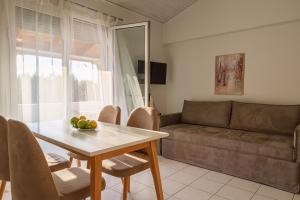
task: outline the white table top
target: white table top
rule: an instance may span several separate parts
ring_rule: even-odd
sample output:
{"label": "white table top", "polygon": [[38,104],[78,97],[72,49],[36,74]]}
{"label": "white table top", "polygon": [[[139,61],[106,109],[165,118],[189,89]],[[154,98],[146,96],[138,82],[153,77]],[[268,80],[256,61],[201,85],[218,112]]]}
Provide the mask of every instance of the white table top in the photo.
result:
{"label": "white table top", "polygon": [[98,128],[94,131],[80,131],[72,127],[68,122],[62,121],[53,121],[51,122],[43,122],[39,124],[27,124],[36,137],[53,144],[61,147],[69,149],[82,154],[89,157],[116,150],[127,147],[146,142],[157,140],[166,137],[170,134],[162,132],[146,130],[137,128],[123,126],[98,122]]}

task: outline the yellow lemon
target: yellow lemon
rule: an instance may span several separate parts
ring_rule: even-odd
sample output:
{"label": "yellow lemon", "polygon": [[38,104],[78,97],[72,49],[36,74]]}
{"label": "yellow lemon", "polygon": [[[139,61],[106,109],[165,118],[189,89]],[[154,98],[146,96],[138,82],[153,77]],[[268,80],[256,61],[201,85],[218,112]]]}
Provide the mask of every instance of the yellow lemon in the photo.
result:
{"label": "yellow lemon", "polygon": [[87,119],[86,116],[82,115],[78,118],[81,120],[86,120]]}
{"label": "yellow lemon", "polygon": [[90,125],[92,129],[96,129],[97,127],[97,122],[95,120],[91,120],[93,121],[90,121]]}

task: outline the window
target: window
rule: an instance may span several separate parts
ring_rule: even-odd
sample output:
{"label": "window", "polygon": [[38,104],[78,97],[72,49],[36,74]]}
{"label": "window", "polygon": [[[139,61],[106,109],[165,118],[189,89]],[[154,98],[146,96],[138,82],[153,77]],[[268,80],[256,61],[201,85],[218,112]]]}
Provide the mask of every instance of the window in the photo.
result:
{"label": "window", "polygon": [[[96,119],[102,106],[112,102],[112,73],[107,68],[105,61],[106,57],[105,52],[106,46],[101,40],[103,32],[103,27],[98,24],[76,18],[69,18],[64,20],[71,20],[67,24],[68,27],[63,27],[63,19],[49,14],[41,13],[25,8],[16,7],[16,31],[17,69],[19,94],[18,99],[19,104],[18,108],[20,117],[24,122],[31,122],[55,120],[60,120],[69,115],[73,115],[86,114],[88,117]],[[64,36],[69,34],[71,38]]]}

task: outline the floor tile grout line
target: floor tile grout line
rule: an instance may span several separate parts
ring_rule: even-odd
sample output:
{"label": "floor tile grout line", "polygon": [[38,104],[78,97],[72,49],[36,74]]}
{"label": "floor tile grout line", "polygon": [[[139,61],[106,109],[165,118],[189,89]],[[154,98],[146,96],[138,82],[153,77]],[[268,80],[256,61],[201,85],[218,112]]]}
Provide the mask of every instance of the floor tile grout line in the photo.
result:
{"label": "floor tile grout line", "polygon": [[[188,187],[190,187],[196,190],[200,190],[198,189],[197,189],[191,186],[191,184],[195,182],[205,175],[209,173],[210,171],[209,169],[207,172],[199,177],[195,180],[191,182],[192,183],[185,185],[187,184],[183,184],[186,186],[184,187],[183,188],[179,190],[170,197],[174,197],[177,198],[175,195],[182,191]],[[206,191],[201,190],[199,191],[205,192],[209,194],[212,194]],[[203,167],[202,169],[204,169]],[[207,170],[206,168],[205,170]]]}
{"label": "floor tile grout line", "polygon": [[[176,197],[175,198],[177,197],[175,195],[180,192],[182,191],[191,185],[193,182],[189,184],[188,185],[184,184],[185,186],[184,187],[173,194],[172,197]],[[195,180],[195,181],[199,179],[201,176],[199,178]],[[202,176],[203,176],[203,175],[202,174]]]}
{"label": "floor tile grout line", "polygon": [[254,193],[250,199],[251,200],[253,199],[259,190],[262,186],[261,184],[256,191]]}
{"label": "floor tile grout line", "polygon": [[[217,192],[218,192],[234,178],[235,177],[231,176],[231,180],[230,178],[226,183],[222,183],[212,180],[205,178],[207,180],[217,183],[222,184],[222,188],[221,186],[215,193],[211,193],[194,187],[190,185],[192,184],[201,178],[206,175],[210,172],[214,172],[216,171],[207,170],[209,169],[201,168],[206,170],[208,171],[193,181],[189,184],[185,185],[184,183],[185,187],[173,194],[171,197],[175,197],[176,199],[176,196],[175,195],[183,190],[188,187],[190,187],[196,190],[198,190],[206,193],[211,194],[211,197],[208,198],[211,199],[214,195],[219,196],[215,194],[217,194]],[[221,172],[216,172],[219,173]],[[241,188],[236,188],[239,189]],[[228,176],[230,176],[229,174]],[[176,180],[175,182],[177,182]]]}
{"label": "floor tile grout line", "polygon": [[[259,189],[262,185],[260,184],[258,188],[255,192],[247,190],[237,187],[230,185],[229,184],[234,178],[238,178],[236,177],[232,177],[231,179],[226,182],[228,183],[223,184],[223,186],[221,187],[214,193],[213,194],[209,199],[213,198],[215,196],[221,197],[222,198],[230,200],[228,198],[218,195],[217,193],[221,190],[226,186],[232,187],[240,190],[252,193],[252,195],[249,200],[253,199],[253,198]],[[216,181],[210,180],[214,182]]]}
{"label": "floor tile grout line", "polygon": [[[208,170],[208,171],[200,176],[190,183],[188,184],[183,184],[189,186],[190,186],[190,185],[198,180],[210,172],[210,170]],[[176,182],[178,181],[173,180]],[[203,167],[202,169],[204,169]],[[205,170],[207,170],[206,168]],[[168,176],[168,178],[169,178],[169,177]],[[171,180],[172,180],[172,179],[171,178]]]}
{"label": "floor tile grout line", "polygon": [[173,197],[177,198],[175,195],[187,188],[189,185],[185,185],[183,188],[174,193],[171,197]]}
{"label": "floor tile grout line", "polygon": [[[263,184],[257,183],[258,184],[259,184],[258,190],[257,188],[255,191],[251,191],[243,188],[232,185],[229,185],[229,184],[231,181],[232,180],[235,178],[239,178],[237,177],[233,177],[233,179],[232,179],[224,185],[228,186],[238,189],[249,192],[254,193],[256,193],[261,186]],[[243,179],[241,180],[245,180],[248,181],[250,180]],[[251,182],[255,183],[257,182],[249,181]],[[239,179],[241,179],[240,177]]]}
{"label": "floor tile grout line", "polygon": [[[204,179],[217,183],[225,185],[235,177],[231,176],[232,178],[225,183],[222,183],[212,179],[206,178],[204,178]],[[228,176],[230,176],[229,174]],[[219,172],[218,171],[218,173],[219,173]]]}
{"label": "floor tile grout line", "polygon": [[[178,172],[182,171],[187,168],[189,167],[193,167],[205,170],[207,170],[207,171],[205,174],[207,174],[209,172],[211,172],[211,170],[200,167],[193,165],[187,164],[187,166],[179,170]],[[188,174],[190,173],[183,172],[182,173]],[[203,175],[204,175],[204,174],[203,174]]]}
{"label": "floor tile grout line", "polygon": [[170,174],[164,177],[165,178],[167,178],[177,173],[178,171],[175,172]]}
{"label": "floor tile grout line", "polygon": [[[190,185],[197,181],[204,176],[210,172],[208,169],[208,171],[200,176],[196,179],[190,183],[189,184],[185,184],[185,185],[190,186],[192,186]],[[207,170],[207,169],[206,168],[206,170]]]}
{"label": "floor tile grout line", "polygon": [[226,200],[232,200],[230,199],[229,199],[226,197],[221,196],[216,194],[215,194],[208,199],[209,200],[210,200],[214,197],[219,197]]}
{"label": "floor tile grout line", "polygon": [[[227,184],[223,184],[222,187],[221,187],[214,193],[213,194],[209,199],[210,199],[214,196],[220,196],[216,194],[218,193],[218,192],[223,189],[226,185]],[[227,181],[227,183],[233,179],[232,177],[231,179]],[[221,197],[227,199],[229,198]]]}
{"label": "floor tile grout line", "polygon": [[[285,192],[290,193],[290,192],[285,191],[275,188],[274,187],[262,184],[261,185],[260,187],[257,191],[258,192],[261,187],[265,186],[268,187],[272,187],[270,188],[274,189]],[[258,194],[258,195],[269,198],[269,199],[276,200],[281,200],[279,199],[268,196],[264,194]],[[293,200],[293,199],[295,195],[294,193],[291,193],[293,196],[291,200]]]}
{"label": "floor tile grout line", "polygon": [[[268,196],[264,194],[257,194],[259,195],[273,200],[281,200],[279,199]],[[292,198],[291,200],[293,200]]]}
{"label": "floor tile grout line", "polygon": [[[138,182],[138,184],[143,185],[141,186],[146,187],[136,192],[128,192],[131,194],[135,194],[140,192],[148,187],[151,187],[144,184]],[[122,194],[123,192],[122,190],[122,192],[115,190],[117,189],[112,189],[116,186],[118,185],[116,185],[108,189],[111,189],[117,192]],[[124,185],[122,183],[117,184],[120,185],[118,184]]]}
{"label": "floor tile grout line", "polygon": [[[257,193],[262,186],[263,186],[265,185],[261,184],[257,191],[255,193],[250,200],[253,200],[254,196],[257,194],[261,196],[266,197],[273,200],[280,200],[263,194],[259,194]],[[293,196],[291,200],[294,200],[295,193],[294,195],[293,193]]]}
{"label": "floor tile grout line", "polygon": [[[169,175],[162,178],[161,176],[161,182],[163,179],[167,179],[171,176],[177,173],[185,168],[186,168],[190,165],[186,164],[188,166],[186,166],[181,169],[177,170],[173,173],[169,174]],[[151,188],[152,184],[151,187],[149,184],[149,186],[140,182],[137,180],[136,181],[144,185],[146,185],[146,186]],[[145,172],[140,175],[146,174],[146,172]],[[186,184],[181,183],[181,184],[186,185]],[[173,181],[175,180],[169,179]],[[179,183],[177,181],[174,182]]]}
{"label": "floor tile grout line", "polygon": [[[182,169],[188,167],[189,166],[191,165],[189,164],[178,161],[169,159],[168,161],[165,161],[165,163],[161,163],[161,165],[173,164],[170,162],[174,162],[173,165],[174,163],[178,164],[179,163],[184,165],[186,166],[182,168]],[[180,169],[178,169],[178,170],[182,170]]]}

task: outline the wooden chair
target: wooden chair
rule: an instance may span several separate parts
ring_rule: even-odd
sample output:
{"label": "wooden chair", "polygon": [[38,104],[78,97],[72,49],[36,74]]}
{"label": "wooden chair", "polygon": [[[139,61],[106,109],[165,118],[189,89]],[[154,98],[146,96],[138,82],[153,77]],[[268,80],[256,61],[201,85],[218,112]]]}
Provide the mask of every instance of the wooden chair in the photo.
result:
{"label": "wooden chair", "polygon": [[[0,179],[1,183],[0,188],[0,200],[2,199],[5,190],[6,182],[10,181],[9,170],[8,148],[7,140],[8,128],[7,121],[4,117],[0,115],[0,159],[1,157],[0,166]],[[47,160],[48,166],[52,172],[71,167],[70,166],[70,162],[66,159],[61,156],[54,153],[48,153],[50,154],[45,154],[46,160]]]}
{"label": "wooden chair", "polygon": [[119,106],[106,105],[101,111],[98,118],[98,121],[108,123],[116,124],[120,124],[121,114],[121,110]]}
{"label": "wooden chair", "polygon": [[[120,108],[119,106],[107,105],[101,110],[98,119],[98,121],[106,123],[119,124],[120,124],[121,112]],[[69,152],[68,154],[70,158],[70,163],[72,163],[73,159],[76,159],[77,161],[77,167],[80,167],[81,165],[81,161],[88,161],[88,160],[88,158],[81,155],[76,154],[72,152]],[[89,163],[89,161],[87,164],[87,168],[90,168]]]}
{"label": "wooden chair", "polygon": [[[12,120],[8,120],[8,129],[9,133],[7,137],[8,139],[9,167],[11,185],[12,199],[17,200],[80,200],[89,196],[90,192],[90,177],[89,170],[81,168],[70,168],[61,170],[51,173],[46,161],[45,157],[36,139],[26,125],[20,122]],[[105,182],[102,177],[103,190],[105,186]]]}
{"label": "wooden chair", "polygon": [[[150,168],[148,152],[145,150],[141,150],[122,155],[109,159],[103,161],[102,167],[104,172],[113,176],[121,178],[123,183],[123,200],[127,200],[127,192],[130,192],[130,176]],[[158,124],[158,117],[157,113],[154,108],[148,107],[143,108],[138,108],[133,111],[130,115],[127,124],[127,126],[145,129],[152,130],[157,130]]]}

